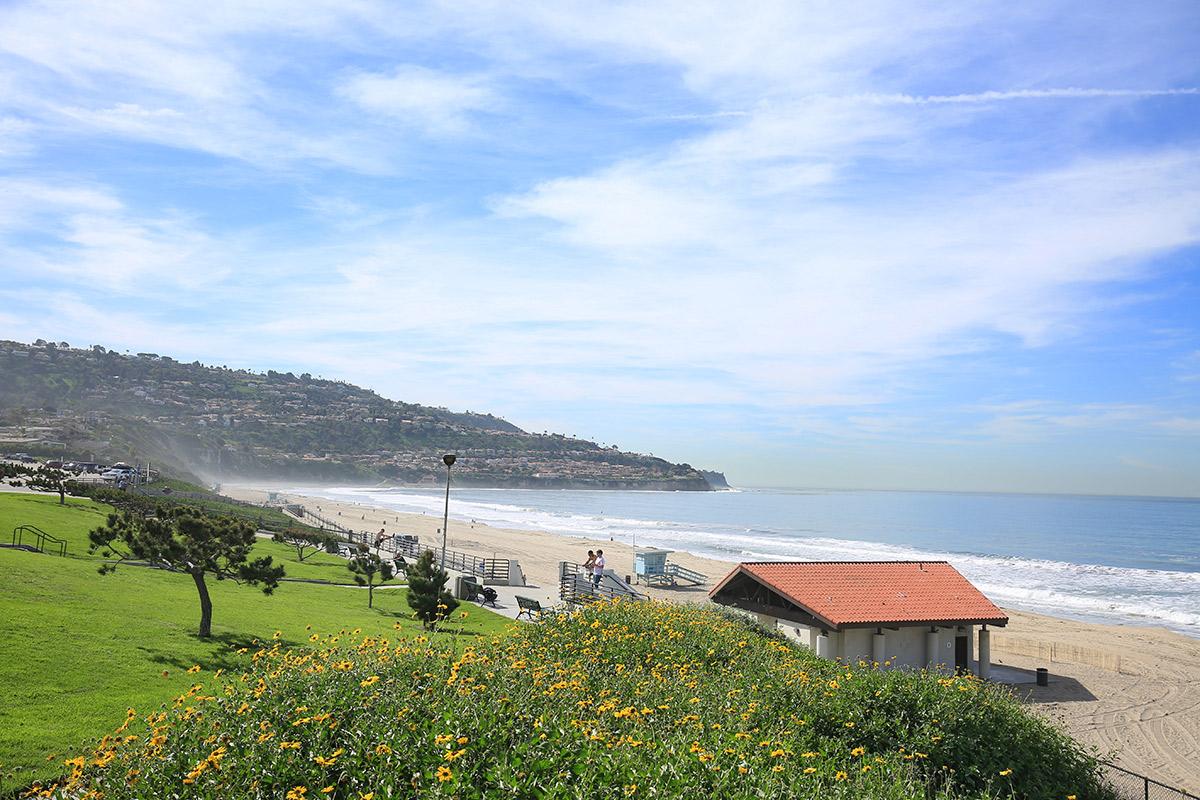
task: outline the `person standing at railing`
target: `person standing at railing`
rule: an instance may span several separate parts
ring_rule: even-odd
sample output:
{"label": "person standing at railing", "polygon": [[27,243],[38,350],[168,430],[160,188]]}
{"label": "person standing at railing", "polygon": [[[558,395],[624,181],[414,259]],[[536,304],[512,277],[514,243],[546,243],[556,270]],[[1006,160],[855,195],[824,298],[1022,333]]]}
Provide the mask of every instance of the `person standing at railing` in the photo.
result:
{"label": "person standing at railing", "polygon": [[604,572],[606,561],[602,550],[597,550],[593,562],[593,575],[592,580],[594,588],[599,588]]}

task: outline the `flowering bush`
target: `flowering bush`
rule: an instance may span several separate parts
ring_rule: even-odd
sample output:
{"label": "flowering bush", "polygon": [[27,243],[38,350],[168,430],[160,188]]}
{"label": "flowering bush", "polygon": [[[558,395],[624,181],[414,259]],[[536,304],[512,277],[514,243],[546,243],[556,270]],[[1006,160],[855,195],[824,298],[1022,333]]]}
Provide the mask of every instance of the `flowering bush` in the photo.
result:
{"label": "flowering bush", "polygon": [[71,772],[57,785],[32,787],[30,794],[61,798],[257,797],[378,799],[404,797],[751,797],[866,798],[1101,797],[1092,760],[1067,736],[1026,712],[1004,691],[969,678],[882,671],[869,664],[835,665],[712,610],[658,603],[600,605],[458,649],[435,646],[425,635],[392,640],[370,636],[347,648],[338,636],[319,638],[305,651],[263,646],[245,673],[202,678],[170,706],[146,715],[135,714],[90,753],[65,762]]}

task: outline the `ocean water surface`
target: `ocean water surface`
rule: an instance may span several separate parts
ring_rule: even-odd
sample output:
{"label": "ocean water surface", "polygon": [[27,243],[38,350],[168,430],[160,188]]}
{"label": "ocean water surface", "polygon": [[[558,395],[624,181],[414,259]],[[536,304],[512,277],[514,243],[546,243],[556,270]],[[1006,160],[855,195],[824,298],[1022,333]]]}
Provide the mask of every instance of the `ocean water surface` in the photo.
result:
{"label": "ocean water surface", "polygon": [[[474,520],[502,527],[539,530],[679,550],[732,562],[751,560],[948,560],[1000,606],[1097,621],[1163,626],[1200,638],[1200,499],[1016,494],[814,490],[740,490],[704,493],[682,492],[571,491],[451,489],[451,521]],[[437,489],[370,489],[346,487],[294,491],[413,513],[441,514],[445,496]]]}

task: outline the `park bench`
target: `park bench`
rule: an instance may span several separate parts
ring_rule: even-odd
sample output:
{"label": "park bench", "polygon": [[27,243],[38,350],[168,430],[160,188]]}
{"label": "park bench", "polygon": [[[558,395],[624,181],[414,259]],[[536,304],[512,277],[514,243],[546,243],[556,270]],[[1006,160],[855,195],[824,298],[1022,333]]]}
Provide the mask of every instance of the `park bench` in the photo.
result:
{"label": "park bench", "polygon": [[463,579],[463,586],[466,600],[478,602],[482,605],[490,605],[496,609],[496,604],[497,592],[492,587],[485,587],[471,579]]}
{"label": "park bench", "polygon": [[535,614],[538,620],[554,614],[556,609],[548,608],[543,608],[540,602],[534,599],[518,595],[515,598],[520,610],[515,618],[519,620],[522,615],[527,615],[531,621],[535,621]]}

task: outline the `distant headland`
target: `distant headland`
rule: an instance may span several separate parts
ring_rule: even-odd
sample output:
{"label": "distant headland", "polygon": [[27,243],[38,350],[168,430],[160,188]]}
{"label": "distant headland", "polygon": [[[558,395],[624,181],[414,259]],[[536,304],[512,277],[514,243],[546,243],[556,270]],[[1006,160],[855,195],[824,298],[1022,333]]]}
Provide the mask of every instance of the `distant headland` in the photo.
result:
{"label": "distant headland", "polygon": [[521,488],[707,491],[729,487],[722,474],[561,434],[528,432],[497,416],[394,401],[349,383],[269,370],[264,373],[180,361],[154,353],[125,354],[96,345],[84,348],[40,340],[30,344],[0,340],[0,451],[16,450],[49,456],[64,455],[96,461],[148,461],[177,475],[210,481],[243,480],[338,481],[395,485],[436,485],[445,480],[440,454],[455,451],[454,482],[460,486]]}

